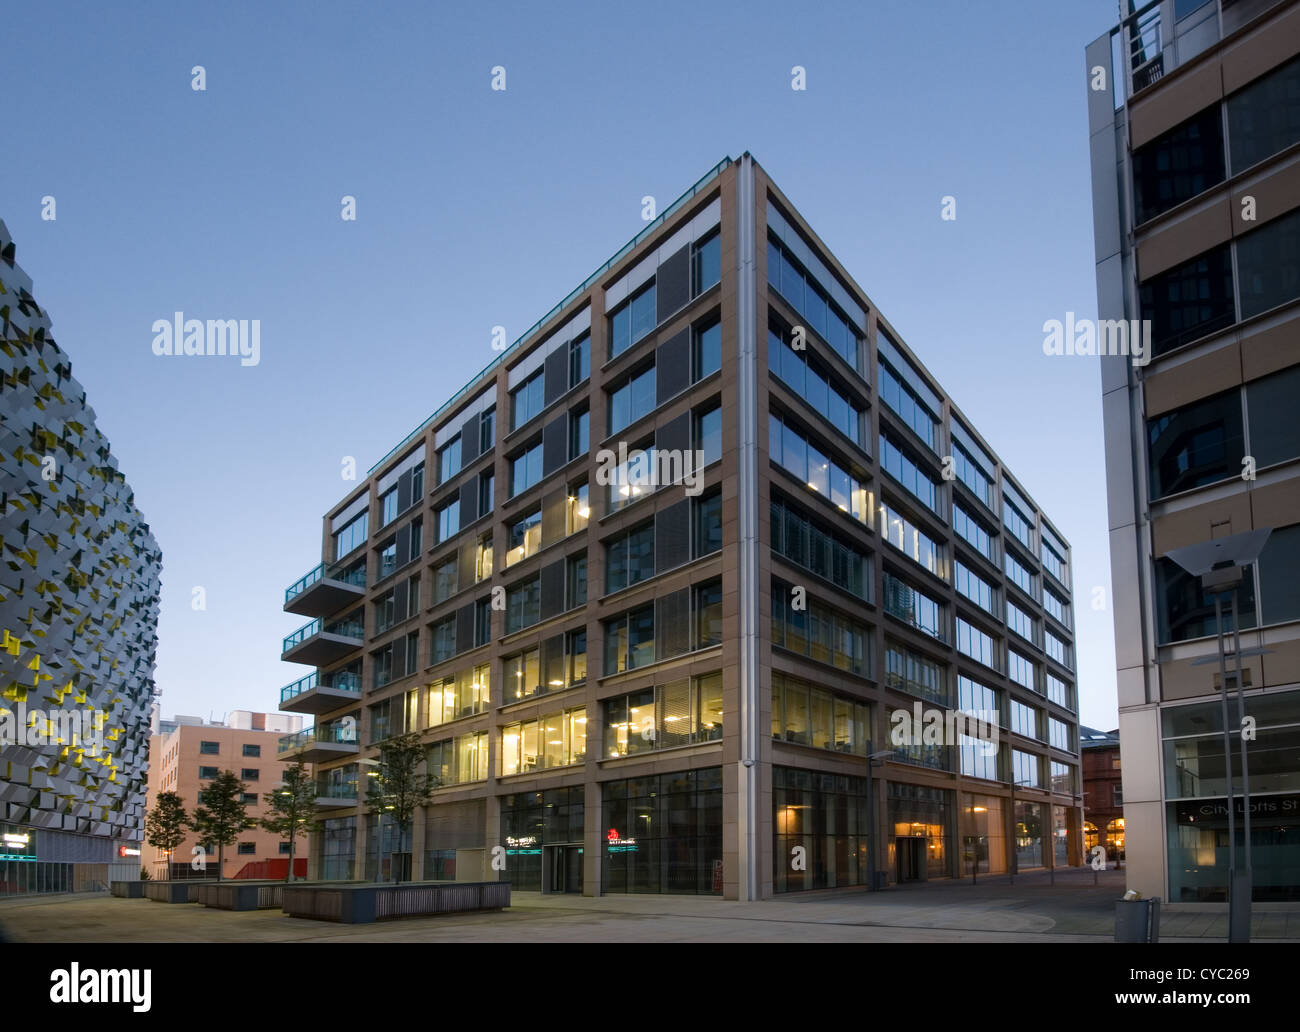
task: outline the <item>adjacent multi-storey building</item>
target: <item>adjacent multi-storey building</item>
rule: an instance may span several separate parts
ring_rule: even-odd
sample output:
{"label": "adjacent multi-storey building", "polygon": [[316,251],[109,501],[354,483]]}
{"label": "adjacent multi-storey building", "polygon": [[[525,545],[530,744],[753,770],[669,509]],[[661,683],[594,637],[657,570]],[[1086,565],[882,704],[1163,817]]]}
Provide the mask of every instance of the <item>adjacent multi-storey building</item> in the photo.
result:
{"label": "adjacent multi-storey building", "polygon": [[[1300,384],[1300,4],[1272,0],[1172,0],[1144,5],[1086,48],[1099,314],[1102,320],[1142,320],[1151,343],[1142,363],[1117,355],[1102,358],[1103,404],[1129,887],[1171,901],[1223,901],[1228,893],[1229,868],[1246,864],[1240,749],[1248,748],[1255,900],[1300,898],[1300,470],[1300,426],[1293,415]],[[1226,767],[1215,596],[1224,610],[1229,688],[1240,658],[1246,722],[1230,714],[1233,765]],[[1235,586],[1240,645],[1234,644],[1222,569],[1206,584],[1194,553],[1214,550],[1243,569]],[[1229,791],[1235,795],[1237,847],[1229,843]]]}
{"label": "adjacent multi-storey building", "polygon": [[31,294],[32,281],[16,263],[14,242],[0,221],[0,542],[3,546],[0,564],[0,895],[102,889],[111,878],[138,874],[160,585],[161,554],[87,402],[85,388],[72,376],[70,359],[50,335],[50,319]]}
{"label": "adjacent multi-storey building", "polygon": [[[300,731],[303,719],[296,715],[232,711],[224,721],[205,721],[201,718],[178,716],[172,721],[156,720],[157,732],[150,738],[149,755],[148,807],[153,808],[160,792],[177,792],[190,815],[200,802],[200,792],[223,771],[233,771],[246,786],[242,801],[250,818],[259,819],[271,815],[263,797],[280,786],[286,760],[279,755],[278,744],[283,734]],[[226,847],[222,877],[230,878],[251,869],[260,877],[282,875],[287,866],[291,843],[259,825],[241,832],[237,842]],[[169,856],[146,842],[141,865],[156,878],[216,877],[219,851],[209,843],[201,854],[193,848],[201,844],[198,835],[192,835]],[[307,839],[299,837],[293,845],[296,874],[305,874],[309,845]]]}
{"label": "adjacent multi-storey building", "polygon": [[[313,620],[284,641],[283,659],[315,668],[281,692],[281,709],[316,715],[315,727],[281,743],[316,766],[326,813],[312,861],[318,877],[507,878],[518,888],[548,891],[710,893],[745,899],[798,890],[955,876],[1078,863],[1083,852],[1069,545],[754,159],[724,160],[392,450],[323,520],[320,565],[287,589],[284,608]],[[405,839],[364,806],[363,775],[385,737],[418,730],[439,787]],[[936,732],[904,736],[902,718],[916,715]],[[987,718],[964,728],[952,715]]]}
{"label": "adjacent multi-storey building", "polygon": [[1079,731],[1081,750],[1084,803],[1084,844],[1090,859],[1096,860],[1095,847],[1100,846],[1106,851],[1102,859],[1107,863],[1122,862],[1124,855],[1124,818],[1119,731],[1106,731],[1080,726]]}

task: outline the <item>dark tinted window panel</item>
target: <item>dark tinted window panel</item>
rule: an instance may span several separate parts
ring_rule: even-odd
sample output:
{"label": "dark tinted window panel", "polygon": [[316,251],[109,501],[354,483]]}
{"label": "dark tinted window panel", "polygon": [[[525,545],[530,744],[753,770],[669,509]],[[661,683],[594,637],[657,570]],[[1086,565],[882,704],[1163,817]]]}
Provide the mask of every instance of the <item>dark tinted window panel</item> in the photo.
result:
{"label": "dark tinted window panel", "polygon": [[[1202,588],[1199,577],[1190,575],[1169,558],[1158,558],[1156,562],[1157,602],[1160,643],[1169,643],[1218,634],[1213,595]],[[1254,566],[1244,568],[1237,601],[1240,627],[1244,629],[1255,626]],[[1223,627],[1226,633],[1233,630],[1226,599],[1223,605]]]}
{"label": "dark tinted window panel", "polygon": [[1244,452],[1243,424],[1239,390],[1234,389],[1149,420],[1147,425],[1150,492],[1152,499],[1241,475]]}
{"label": "dark tinted window panel", "polygon": [[475,607],[472,603],[459,608],[456,612],[456,649],[457,653],[466,651],[474,647]]}
{"label": "dark tinted window panel", "polygon": [[658,648],[656,658],[662,659],[683,654],[690,650],[690,589],[684,589],[656,599],[656,635]]}
{"label": "dark tinted window panel", "polygon": [[1295,403],[1300,397],[1300,365],[1291,367],[1247,385],[1247,410],[1249,414],[1250,442],[1251,453],[1258,468],[1300,457],[1300,424],[1295,409]]}
{"label": "dark tinted window panel", "polygon": [[683,413],[657,429],[655,445],[658,450],[675,450],[682,454],[691,447],[690,430],[690,413]]}
{"label": "dark tinted window panel", "polygon": [[403,580],[395,585],[393,591],[394,605],[394,609],[399,618],[406,613],[409,593],[409,580]]}
{"label": "dark tinted window panel", "polygon": [[474,583],[476,570],[476,541],[467,541],[460,547],[458,573],[458,586],[468,586]]}
{"label": "dark tinted window panel", "polygon": [[690,330],[685,329],[670,338],[658,347],[656,360],[657,380],[657,403],[662,404],[688,387],[690,383],[691,368],[690,353]]}
{"label": "dark tinted window panel", "polygon": [[568,414],[562,412],[545,426],[543,433],[542,464],[543,476],[547,476],[564,466],[568,458]]}
{"label": "dark tinted window panel", "polygon": [[567,492],[562,489],[543,496],[542,503],[542,545],[549,544],[566,536]]}
{"label": "dark tinted window panel", "polygon": [[412,501],[411,493],[412,479],[412,471],[409,470],[400,475],[398,482],[398,497],[397,506],[398,512],[403,512],[411,505]]}
{"label": "dark tinted window panel", "polygon": [[461,485],[459,503],[460,510],[459,517],[459,527],[464,528],[478,518],[478,484],[475,478]]}
{"label": "dark tinted window panel", "polygon": [[565,561],[561,560],[541,568],[540,583],[541,614],[543,619],[556,615],[564,611]]}
{"label": "dark tinted window panel", "polygon": [[1300,58],[1295,58],[1233,94],[1226,101],[1232,169],[1238,173],[1300,141]]}
{"label": "dark tinted window panel", "polygon": [[1259,558],[1262,623],[1273,624],[1300,619],[1300,524],[1274,529]]}
{"label": "dark tinted window panel", "polygon": [[1134,151],[1132,164],[1134,180],[1136,222],[1140,224],[1221,182],[1225,175],[1221,117],[1218,104],[1215,104]]}
{"label": "dark tinted window panel", "polygon": [[1300,209],[1261,226],[1237,239],[1237,265],[1242,319],[1249,318],[1300,297]]}
{"label": "dark tinted window panel", "polygon": [[[541,677],[543,686],[549,690],[555,690],[565,686],[565,677],[564,635],[557,635],[542,641],[540,648]],[[547,615],[544,607],[543,616]]]}
{"label": "dark tinted window panel", "polygon": [[1152,321],[1152,345],[1154,354],[1158,355],[1232,324],[1235,318],[1230,248],[1225,244],[1143,282],[1139,288],[1142,317]]}
{"label": "dark tinted window panel", "polygon": [[399,528],[395,536],[396,546],[396,563],[399,565],[409,560],[410,544],[410,525],[408,524]]}
{"label": "dark tinted window panel", "polygon": [[663,572],[684,564],[690,560],[689,524],[691,499],[687,498],[657,512],[655,526],[655,544],[656,572]]}
{"label": "dark tinted window panel", "polygon": [[545,404],[549,405],[565,394],[568,389],[568,346],[558,348],[546,357],[544,365]]}
{"label": "dark tinted window panel", "polygon": [[462,466],[467,465],[480,454],[480,416],[476,414],[465,423],[460,436],[461,446],[461,458]]}
{"label": "dark tinted window panel", "polygon": [[659,266],[656,277],[657,299],[657,322],[661,323],[688,302],[690,293],[689,245],[683,247]]}

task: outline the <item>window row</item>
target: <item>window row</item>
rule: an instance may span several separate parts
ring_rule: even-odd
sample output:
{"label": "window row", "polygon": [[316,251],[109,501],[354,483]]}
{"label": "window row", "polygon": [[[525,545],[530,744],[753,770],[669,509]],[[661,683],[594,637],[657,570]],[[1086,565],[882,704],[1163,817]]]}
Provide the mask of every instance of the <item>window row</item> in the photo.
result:
{"label": "window row", "polygon": [[434,780],[435,788],[486,780],[489,776],[488,767],[488,731],[479,731],[432,744],[429,748],[426,761],[428,772]]}
{"label": "window row", "polygon": [[774,493],[771,502],[771,545],[773,552],[827,580],[857,597],[870,601],[872,594],[872,568],[871,557]]}
{"label": "window row", "polygon": [[1228,141],[1225,149],[1223,113],[1218,103],[1206,108],[1135,150],[1132,161],[1136,225],[1141,224],[1224,181],[1229,169],[1234,175],[1300,142],[1300,58],[1296,58],[1251,82],[1225,99]]}
{"label": "window row", "polygon": [[503,660],[503,705],[521,701],[534,696],[562,690],[585,682],[587,677],[587,631],[583,628],[548,638],[541,645],[507,657]]}
{"label": "window row", "polygon": [[722,673],[712,673],[706,675],[680,679],[611,698],[602,703],[605,717],[604,732],[604,757],[614,758],[695,743],[721,740],[723,731]]}
{"label": "window row", "polygon": [[804,588],[795,589],[780,581],[773,579],[771,588],[772,644],[863,677],[871,677],[871,629],[808,597]]}
{"label": "window row", "polygon": [[501,731],[501,777],[539,770],[584,763],[586,758],[587,722],[585,707],[579,707],[549,714],[533,719],[505,725]]}
{"label": "window row", "polygon": [[775,672],[772,676],[771,705],[771,735],[775,739],[851,755],[866,756],[871,750],[871,732],[870,709],[868,704]]}
{"label": "window row", "polygon": [[864,447],[862,428],[862,413],[847,396],[836,388],[834,375],[824,368],[804,347],[796,350],[788,333],[770,325],[768,335],[769,369],[841,433],[859,447]]}
{"label": "window row", "polygon": [[721,580],[714,580],[658,598],[653,603],[628,612],[604,623],[604,671],[607,676],[638,668],[672,656],[721,644],[722,606]]}
{"label": "window row", "polygon": [[[510,392],[511,420],[510,427],[512,431],[524,425],[546,408],[546,368],[539,370]],[[589,378],[590,368],[590,336],[584,333],[567,345],[567,366],[560,370],[560,383],[557,388],[552,372],[551,402]],[[486,451],[490,444],[485,437],[485,443],[480,447],[479,452]],[[489,410],[489,420],[495,411]]]}
{"label": "window row", "polygon": [[807,325],[854,369],[858,369],[858,336],[850,321],[838,309],[815,279],[806,273],[783,243],[769,234],[768,244],[767,267],[769,285],[780,293],[796,312],[806,320]]}
{"label": "window row", "polygon": [[833,460],[799,430],[782,420],[777,414],[771,413],[769,419],[769,453],[771,459],[813,490],[828,498],[837,507],[863,522],[870,520],[868,492],[851,472]]}

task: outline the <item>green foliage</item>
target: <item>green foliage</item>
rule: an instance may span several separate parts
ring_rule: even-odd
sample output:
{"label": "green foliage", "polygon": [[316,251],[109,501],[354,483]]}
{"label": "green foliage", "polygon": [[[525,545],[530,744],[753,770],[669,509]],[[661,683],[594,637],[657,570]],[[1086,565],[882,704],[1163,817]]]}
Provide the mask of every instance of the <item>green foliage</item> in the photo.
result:
{"label": "green foliage", "polygon": [[439,780],[420,768],[425,765],[425,750],[417,733],[413,732],[389,739],[381,744],[378,764],[368,772],[366,791],[366,805],[371,815],[387,816],[395,822],[401,840],[409,832],[415,809],[428,803]]}
{"label": "green foliage", "polygon": [[257,826],[257,821],[247,815],[242,798],[247,786],[231,771],[227,770],[219,773],[199,795],[199,802],[189,823],[191,828],[205,842],[215,843],[218,848],[218,880],[222,878],[224,863],[224,848],[237,840],[240,832]]}
{"label": "green foliage", "polygon": [[316,804],[316,788],[314,779],[301,758],[284,768],[282,786],[262,796],[271,813],[260,821],[263,828],[289,841],[290,849],[286,881],[292,881],[296,841],[299,836],[306,837],[318,826],[315,820]]}
{"label": "green foliage", "polygon": [[154,847],[167,853],[169,858],[174,851],[181,846],[186,837],[189,820],[181,796],[173,792],[160,792],[157,797],[154,808],[146,815],[146,841]]}

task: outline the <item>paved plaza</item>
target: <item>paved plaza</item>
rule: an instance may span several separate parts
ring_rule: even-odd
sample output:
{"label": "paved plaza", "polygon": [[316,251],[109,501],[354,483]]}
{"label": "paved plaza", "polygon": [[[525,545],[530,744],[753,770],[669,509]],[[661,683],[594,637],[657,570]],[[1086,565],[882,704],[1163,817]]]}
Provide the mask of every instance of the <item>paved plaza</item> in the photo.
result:
{"label": "paved plaza", "polygon": [[[0,901],[0,928],[7,939],[20,942],[241,942],[422,941],[815,942],[1110,942],[1113,936],[1114,902],[1123,890],[1123,872],[1110,871],[1094,879],[1092,871],[1058,871],[1053,886],[1047,872],[1022,875],[1011,885],[1006,877],[913,885],[875,893],[811,893],[755,903],[730,902],[712,897],[629,895],[599,897],[553,896],[517,891],[509,911],[393,921],[368,925],[343,925],[287,917],[278,911],[236,913],[189,905],[169,905],[97,894],[23,898]],[[1161,941],[1227,941],[1226,915],[1197,908],[1164,908],[1161,925]],[[1254,937],[1259,940],[1300,940],[1300,906],[1285,911],[1258,909],[1254,916]]]}

